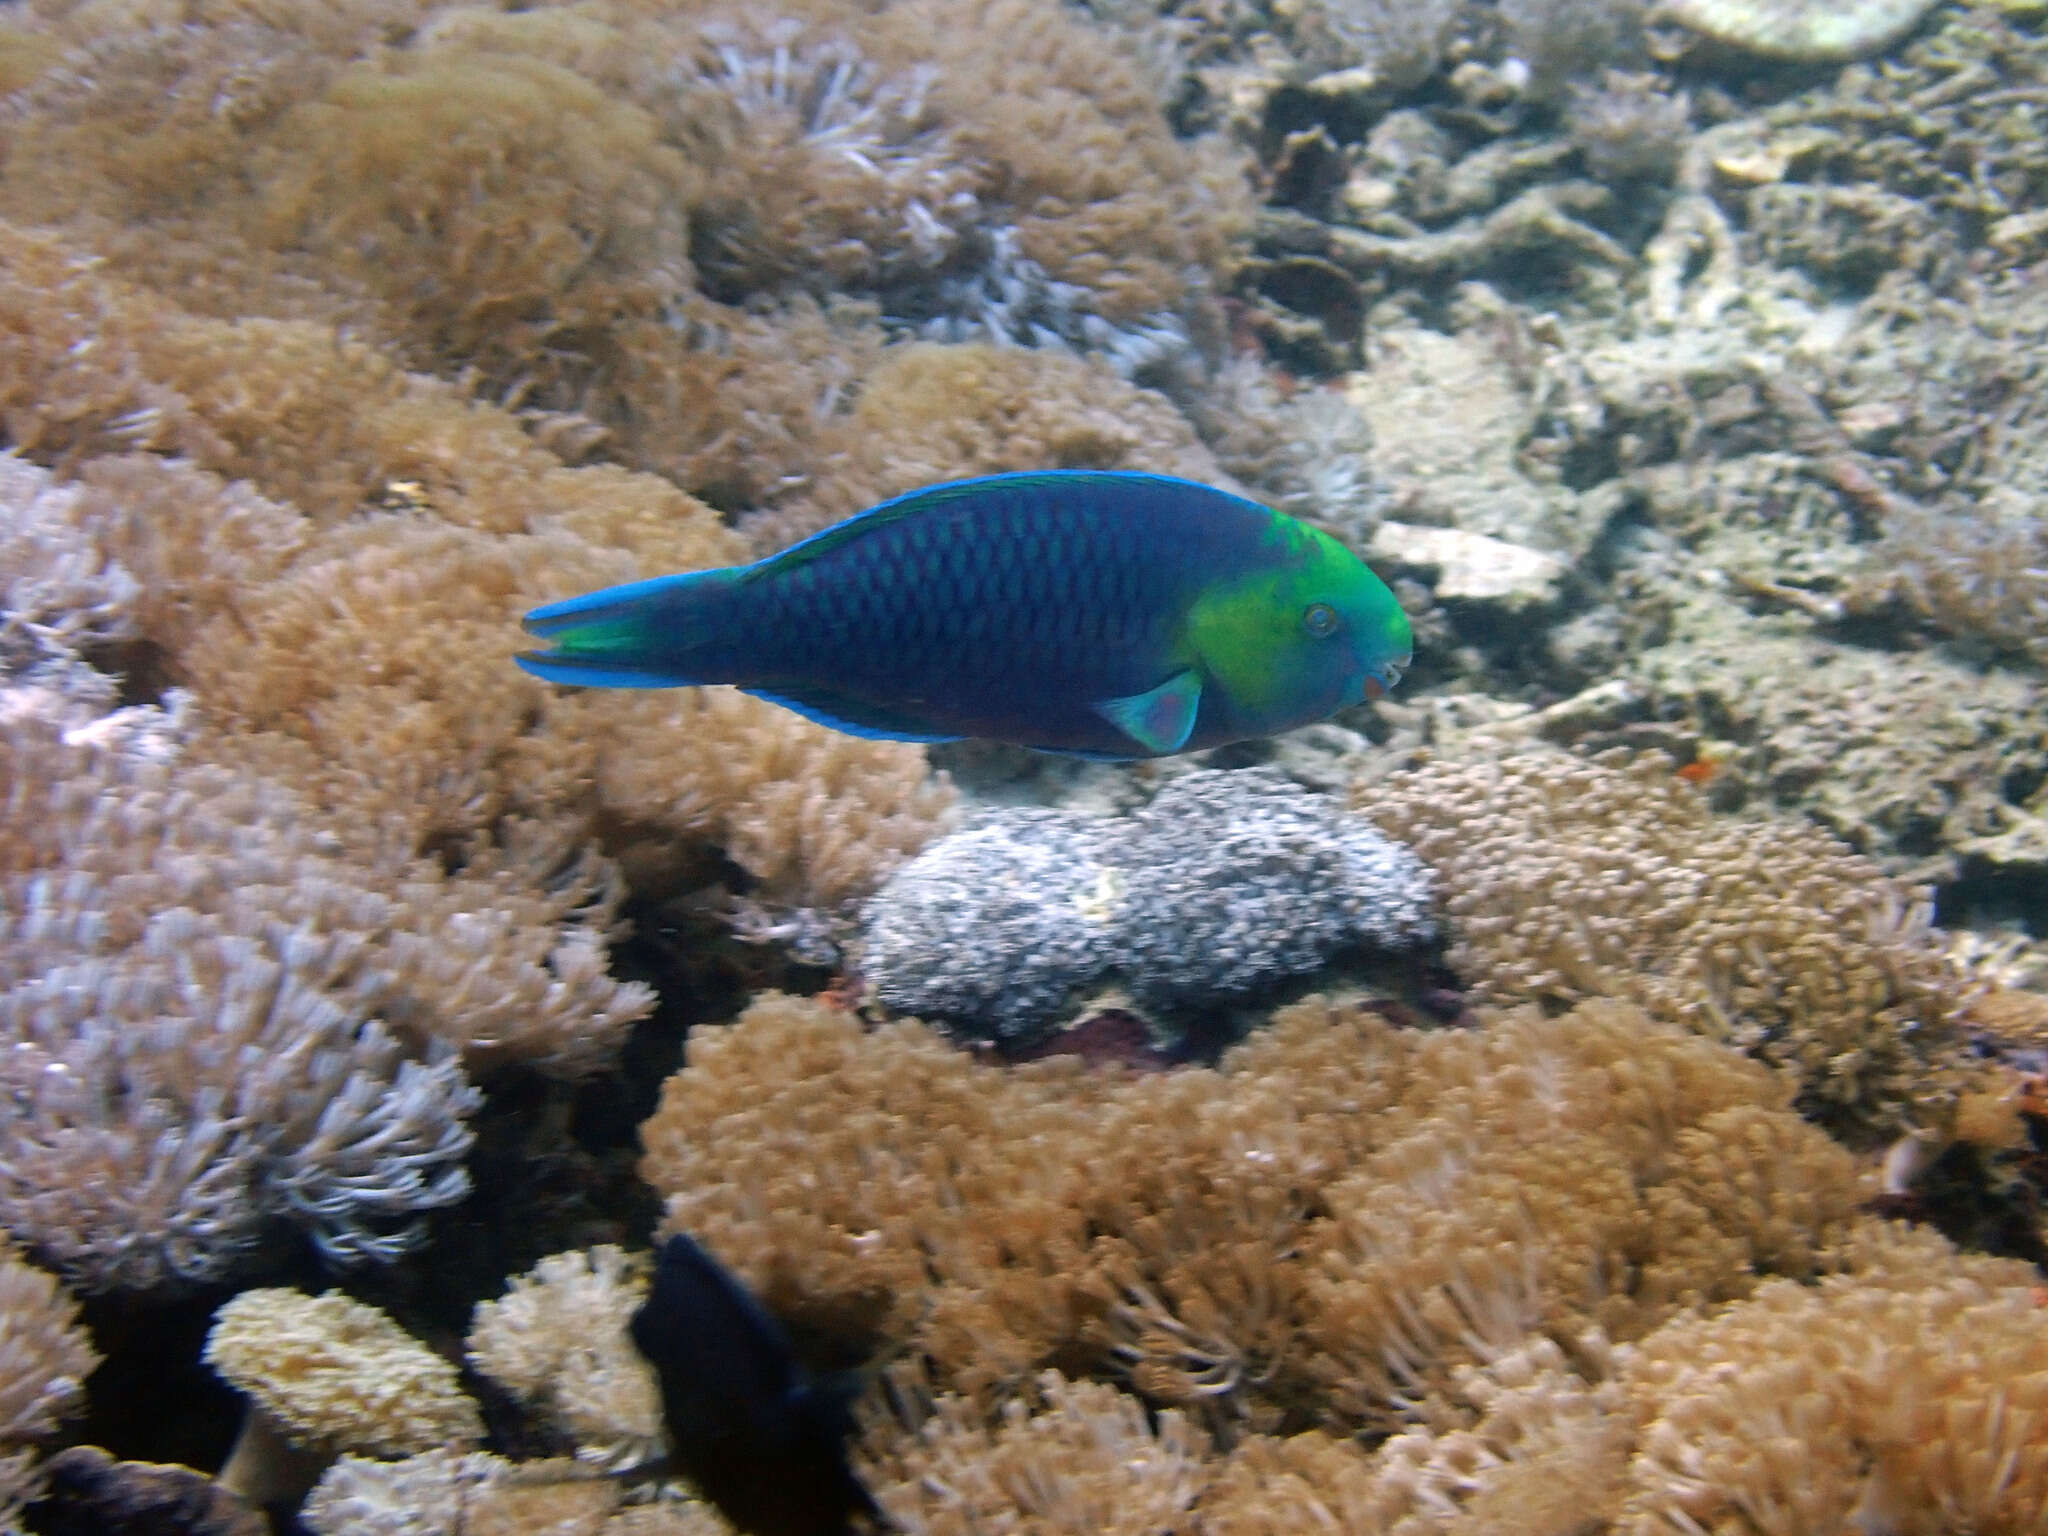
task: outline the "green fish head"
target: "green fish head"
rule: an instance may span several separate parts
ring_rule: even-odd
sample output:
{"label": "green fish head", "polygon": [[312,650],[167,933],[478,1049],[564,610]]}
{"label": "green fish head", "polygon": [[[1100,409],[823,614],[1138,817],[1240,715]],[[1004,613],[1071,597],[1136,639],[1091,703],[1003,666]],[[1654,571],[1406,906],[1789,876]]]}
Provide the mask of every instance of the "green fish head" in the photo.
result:
{"label": "green fish head", "polygon": [[1389,588],[1352,553],[1330,536],[1276,512],[1271,560],[1235,579],[1215,584],[1196,601],[1189,614],[1187,638],[1203,670],[1247,727],[1263,735],[1308,723],[1363,700],[1384,696],[1397,682],[1412,658],[1411,625]]}

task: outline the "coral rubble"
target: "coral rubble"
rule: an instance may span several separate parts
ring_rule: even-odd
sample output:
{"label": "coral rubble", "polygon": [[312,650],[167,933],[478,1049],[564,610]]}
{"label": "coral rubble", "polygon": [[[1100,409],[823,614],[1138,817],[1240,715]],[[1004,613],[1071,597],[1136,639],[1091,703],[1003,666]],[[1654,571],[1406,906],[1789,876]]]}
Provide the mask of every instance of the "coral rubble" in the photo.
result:
{"label": "coral rubble", "polygon": [[1853,3],[1828,5],[1809,0],[1662,0],[1658,8],[1666,17],[1715,41],[1767,55],[1814,63],[1847,60],[1878,52],[1912,30],[1933,7],[1935,0],[1857,0]]}

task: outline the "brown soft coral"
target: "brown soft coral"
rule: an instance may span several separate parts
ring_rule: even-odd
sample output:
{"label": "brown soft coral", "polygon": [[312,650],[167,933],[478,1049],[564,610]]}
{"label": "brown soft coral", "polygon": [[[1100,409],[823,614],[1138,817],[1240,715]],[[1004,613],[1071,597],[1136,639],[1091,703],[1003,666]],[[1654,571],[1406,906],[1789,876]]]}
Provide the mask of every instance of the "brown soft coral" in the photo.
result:
{"label": "brown soft coral", "polygon": [[[1534,1329],[1604,1325],[1638,1335],[1695,1295],[1737,1295],[1763,1272],[1810,1273],[1862,1190],[1848,1156],[1790,1113],[1771,1075],[1732,1052],[1613,1004],[1557,1019],[1506,1015],[1485,1031],[1422,1034],[1319,1000],[1291,1009],[1216,1067],[1131,1077],[1051,1061],[1011,1070],[965,1057],[913,1022],[874,1029],[819,1004],[769,997],[727,1030],[700,1032],[644,1133],[643,1175],[668,1197],[668,1224],[701,1235],[782,1314],[841,1339],[912,1341],[935,1373],[934,1387],[988,1403],[1016,1395],[1043,1365],[1108,1367],[1151,1399],[1195,1412],[1222,1434],[1329,1423],[1394,1425],[1476,1354],[1510,1347]],[[1719,1157],[1747,1181],[1708,1199],[1699,1184],[1714,1155],[1686,1137],[1694,1129],[1741,1143]]]}
{"label": "brown soft coral", "polygon": [[302,740],[338,795],[412,807],[419,840],[463,845],[495,832],[505,817],[540,820],[569,840],[625,825],[634,841],[691,838],[717,843],[775,899],[825,907],[858,894],[947,823],[952,791],[931,777],[921,748],[847,737],[730,690],[693,690],[658,697],[574,694],[544,688],[511,667],[510,615],[555,597],[650,573],[635,560],[555,529],[532,535],[492,535],[398,514],[355,523],[320,542],[286,576],[244,596],[189,653],[192,685],[241,726]]}
{"label": "brown soft coral", "polygon": [[219,1307],[204,1350],[206,1362],[250,1399],[292,1443],[334,1454],[344,1451],[394,1458],[445,1448],[469,1449],[482,1435],[478,1406],[461,1388],[458,1370],[378,1309],[334,1291],[315,1297],[285,1287],[242,1291]]}
{"label": "brown soft coral", "polygon": [[503,1298],[478,1304],[466,1343],[470,1366],[535,1411],[547,1424],[573,1444],[580,1459],[614,1467],[637,1464],[660,1454],[664,1445],[662,1410],[655,1370],[639,1352],[628,1334],[630,1318],[645,1300],[646,1282],[619,1248],[605,1244],[587,1251],[559,1253],[545,1258],[527,1275],[512,1279]]}
{"label": "brown soft coral", "polygon": [[[142,580],[134,627],[171,679],[193,687],[212,720],[237,732],[235,757],[298,776],[323,802],[405,820],[416,847],[489,848],[515,817],[541,823],[571,842],[602,824],[644,838],[719,842],[778,900],[829,906],[859,893],[946,823],[953,796],[929,776],[921,748],[845,738],[754,700],[699,693],[656,698],[588,697],[543,688],[509,665],[521,609],[597,585],[736,560],[744,546],[704,508],[660,479],[605,466],[567,468],[499,409],[474,404],[311,321],[215,321],[183,314],[72,259],[45,238],[0,230],[0,313],[0,343],[11,336],[24,389],[0,409],[39,459],[102,455],[81,472],[100,550]],[[137,442],[184,451],[199,469],[104,450]],[[217,481],[214,474],[247,479],[261,494]]]}
{"label": "brown soft coral", "polygon": [[[987,167],[988,197],[1015,219],[1018,251],[1059,282],[1078,284],[1093,294],[1103,316],[1117,325],[1188,307],[1191,284],[1220,273],[1248,217],[1246,184],[1234,165],[1176,140],[1140,68],[1068,11],[1033,0],[910,0],[887,13],[898,36],[924,36],[935,42],[941,67],[933,88],[941,110],[955,120],[963,154]],[[1001,48],[986,47],[988,37],[1002,37]]]}
{"label": "brown soft coral", "polygon": [[1014,1522],[1045,1536],[1090,1536],[1107,1530],[1160,1531],[1182,1528],[1206,1479],[1204,1435],[1181,1415],[1169,1410],[1152,1419],[1139,1401],[1103,1383],[1071,1381],[1050,1370],[1033,1382],[1032,1401],[1012,1400],[993,1426],[959,1399],[945,1399],[882,1471],[879,1501],[900,1528],[930,1536],[965,1536]]}
{"label": "brown soft coral", "polygon": [[393,1257],[418,1236],[418,1215],[466,1194],[467,1116],[477,1103],[451,1046],[485,1062],[517,1056],[568,1073],[601,1065],[650,998],[604,973],[602,935],[611,899],[600,868],[572,860],[552,893],[494,861],[452,877],[381,826],[325,816],[290,787],[260,774],[210,761],[183,716],[145,708],[102,717],[48,689],[15,684],[0,695],[0,797],[13,808],[0,848],[0,1038],[6,1041],[0,1218],[17,1236],[94,1285],[134,1287],[218,1277],[259,1247],[276,1216],[305,1225],[337,1261]]}
{"label": "brown soft coral", "polygon": [[[110,273],[206,316],[345,329],[382,359],[461,381],[578,456],[601,449],[734,506],[756,504],[821,468],[790,445],[835,418],[837,392],[866,365],[883,332],[973,337],[1108,353],[1124,371],[1185,357],[1245,220],[1243,179],[1211,153],[1178,141],[1138,70],[1090,25],[1044,0],[946,0],[887,8],[792,1],[771,15],[733,4],[652,7],[611,0],[516,13],[388,0],[325,8],[299,0],[201,13],[151,0],[126,7],[80,7],[20,28],[23,61],[74,51],[18,96],[1,148],[0,214],[89,243]],[[159,419],[176,401],[143,399],[114,417],[115,445],[198,448]],[[116,346],[81,367],[95,376],[122,363],[128,325],[102,325]],[[350,433],[347,415],[308,422],[313,440]],[[981,43],[1006,37],[1000,61]]]}
{"label": "brown soft coral", "polygon": [[890,496],[933,482],[1006,471],[1081,468],[1146,470],[1213,482],[1223,477],[1185,419],[1161,396],[1118,379],[1106,364],[1055,350],[1033,351],[984,343],[918,344],[890,348],[863,378],[851,409],[821,432],[816,481],[749,520],[746,528],[758,551],[771,551]]}
{"label": "brown soft coral", "polygon": [[1931,903],[1804,823],[1753,824],[1717,818],[1663,756],[1615,754],[1591,760],[1534,751],[1500,760],[1427,765],[1374,784],[1363,808],[1385,832],[1411,846],[1440,879],[1453,938],[1451,957],[1484,1000],[1566,1006],[1584,998],[1616,997],[1735,1045],[1798,1075],[1801,1108],[1848,1134],[1872,1141],[1911,1121],[1939,1120],[1968,1073],[1960,1063],[1957,1021],[1967,995],[1929,935]]}
{"label": "brown soft coral", "polygon": [[928,290],[935,275],[986,292],[988,314],[946,317],[969,326],[1018,330],[1005,339],[1031,343],[1027,317],[1002,315],[1001,278],[1028,271],[1068,321],[1086,314],[1114,329],[1185,315],[1221,273],[1248,211],[1243,179],[1219,156],[1178,142],[1140,68],[1076,15],[1041,0],[914,0],[862,18],[834,6],[808,17],[791,5],[769,20],[739,7],[714,11],[694,52],[706,136],[718,147],[700,220],[708,273],[723,298],[804,281],[852,292],[931,300],[900,285],[906,277]]}
{"label": "brown soft coral", "polygon": [[429,41],[343,69],[319,95],[287,110],[251,168],[258,195],[257,226],[266,244],[305,253],[328,273],[377,293],[395,310],[417,360],[436,368],[469,367],[493,399],[535,398],[560,409],[590,405],[602,413],[635,330],[661,328],[663,309],[688,292],[683,216],[690,178],[688,162],[660,141],[653,116],[563,66],[530,56],[454,48]]}
{"label": "brown soft coral", "polygon": [[1553,1341],[1538,1338],[1510,1349],[1486,1366],[1463,1368],[1438,1412],[1442,1424],[1400,1432],[1373,1451],[1317,1431],[1280,1439],[1249,1438],[1213,1467],[1213,1478],[1198,1504],[1203,1531],[1213,1536],[1268,1536],[1333,1529],[1421,1536],[1572,1536],[1612,1502],[1628,1451],[1629,1435],[1619,1390],[1605,1381],[1589,1380]]}
{"label": "brown soft coral", "polygon": [[36,1445],[54,1435],[60,1422],[78,1411],[84,1404],[84,1380],[100,1361],[78,1319],[78,1305],[53,1277],[29,1265],[10,1250],[0,1249],[0,1521],[12,1527],[40,1479],[35,1469]]}
{"label": "brown soft coral", "polygon": [[2048,1414],[2048,1340],[2031,1271],[2021,1264],[1958,1260],[1940,1238],[1878,1227],[1861,1234],[1849,1257],[1851,1271],[1811,1287],[1776,1280],[1724,1311],[1679,1319],[1624,1352],[1621,1377],[1641,1426],[1617,1531],[1637,1536],[1679,1528],[1746,1533],[1877,1529],[1903,1531],[1960,1529],[1992,1536],[2037,1531],[2048,1502],[2048,1446],[2038,1428]]}
{"label": "brown soft coral", "polygon": [[[1621,1337],[1639,1333],[1699,1294],[1738,1294],[1764,1273],[1810,1274],[1864,1191],[1851,1158],[1786,1110],[1784,1089],[1763,1072],[1673,1031],[1650,1028],[1636,1009],[1591,1003],[1556,1021],[1512,1014],[1476,1036],[1429,1037],[1418,1044],[1403,1098],[1382,1120],[1384,1140],[1324,1192],[1332,1218],[1311,1233],[1313,1366],[1342,1417],[1394,1423],[1462,1360],[1490,1358],[1533,1331],[1573,1332],[1592,1322]],[[1700,1162],[1740,1166],[1746,1180],[1701,1193]],[[1748,1136],[1765,1138],[1764,1157],[1751,1153]],[[1796,1238],[1784,1230],[1786,1215],[1800,1220]]]}

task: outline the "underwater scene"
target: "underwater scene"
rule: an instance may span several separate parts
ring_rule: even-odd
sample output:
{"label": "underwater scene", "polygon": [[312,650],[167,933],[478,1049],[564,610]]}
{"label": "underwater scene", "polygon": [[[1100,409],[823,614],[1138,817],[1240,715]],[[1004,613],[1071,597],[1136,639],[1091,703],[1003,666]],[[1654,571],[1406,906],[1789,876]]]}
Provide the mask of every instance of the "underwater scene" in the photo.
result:
{"label": "underwater scene", "polygon": [[2048,1536],[2048,0],[0,0],[0,1532],[133,1536]]}

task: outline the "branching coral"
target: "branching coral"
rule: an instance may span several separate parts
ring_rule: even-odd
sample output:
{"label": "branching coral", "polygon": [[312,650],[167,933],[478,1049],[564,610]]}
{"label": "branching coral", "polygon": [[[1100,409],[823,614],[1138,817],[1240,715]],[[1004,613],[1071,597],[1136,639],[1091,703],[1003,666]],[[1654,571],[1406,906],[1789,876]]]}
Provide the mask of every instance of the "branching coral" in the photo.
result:
{"label": "branching coral", "polygon": [[1387,832],[1412,846],[1442,880],[1456,963],[1487,999],[1565,1004],[1587,997],[1622,997],[1795,1071],[1804,1109],[1867,1139],[1912,1119],[1936,1119],[1962,1079],[1955,1022],[1965,996],[1927,932],[1930,916],[1923,894],[1893,885],[1873,866],[1806,825],[1754,825],[1714,820],[1695,791],[1659,757],[1588,760],[1533,753],[1486,764],[1425,766],[1375,786],[1365,809]]}

